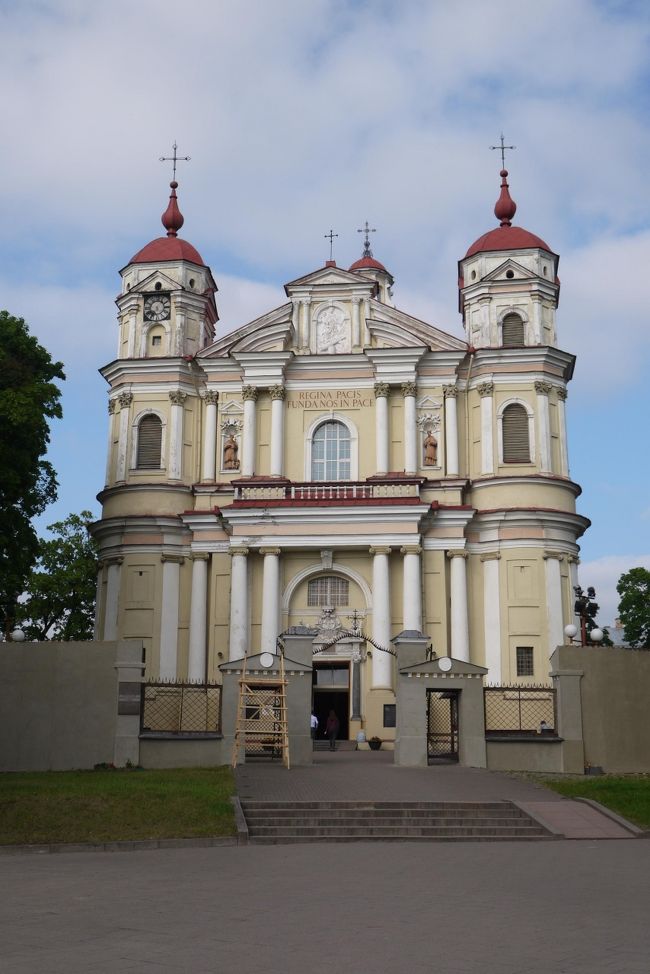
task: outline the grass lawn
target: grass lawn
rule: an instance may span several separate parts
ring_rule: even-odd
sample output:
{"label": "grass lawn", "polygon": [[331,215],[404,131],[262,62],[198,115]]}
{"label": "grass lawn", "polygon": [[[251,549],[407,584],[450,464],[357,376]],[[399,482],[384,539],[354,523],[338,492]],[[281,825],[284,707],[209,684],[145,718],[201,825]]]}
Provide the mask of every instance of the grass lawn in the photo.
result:
{"label": "grass lawn", "polygon": [[623,776],[603,775],[605,776],[564,779],[547,779],[543,781],[546,786],[569,798],[583,797],[595,800],[626,818],[640,827],[650,830],[650,775],[629,775]]}
{"label": "grass lawn", "polygon": [[106,841],[230,835],[235,833],[233,810],[229,799],[234,793],[234,779],[229,767],[211,769],[146,770],[133,769],[0,774],[0,845]]}

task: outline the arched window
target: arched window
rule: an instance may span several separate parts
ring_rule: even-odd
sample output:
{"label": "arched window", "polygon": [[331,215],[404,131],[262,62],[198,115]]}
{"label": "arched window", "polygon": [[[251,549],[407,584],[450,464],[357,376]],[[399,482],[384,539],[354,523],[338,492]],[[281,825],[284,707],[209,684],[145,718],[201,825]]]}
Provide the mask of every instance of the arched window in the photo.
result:
{"label": "arched window", "polygon": [[521,317],[515,313],[509,313],[504,318],[502,324],[502,343],[503,347],[524,346],[524,323]]}
{"label": "arched window", "polygon": [[335,607],[349,605],[349,580],[335,576],[323,576],[308,581],[308,606],[326,606]]}
{"label": "arched window", "polygon": [[335,482],[350,480],[351,450],[351,441],[349,429],[342,423],[337,421],[327,421],[318,426],[312,437],[311,450],[311,480],[322,482]]}
{"label": "arched window", "polygon": [[517,402],[508,406],[503,410],[502,421],[503,459],[504,463],[531,463],[531,455],[529,429],[529,418],[525,407]]}
{"label": "arched window", "polygon": [[143,416],[138,426],[136,469],[161,469],[162,425],[161,418],[150,413]]}

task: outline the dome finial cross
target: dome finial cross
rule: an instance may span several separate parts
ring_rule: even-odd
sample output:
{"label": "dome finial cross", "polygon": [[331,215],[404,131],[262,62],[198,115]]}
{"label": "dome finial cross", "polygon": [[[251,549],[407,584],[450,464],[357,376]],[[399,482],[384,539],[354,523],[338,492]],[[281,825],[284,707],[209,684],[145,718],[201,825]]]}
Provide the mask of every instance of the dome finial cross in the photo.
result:
{"label": "dome finial cross", "polygon": [[500,145],[496,145],[490,146],[490,150],[498,150],[501,152],[502,162],[502,169],[505,169],[505,152],[508,150],[515,150],[516,146],[512,145],[508,145],[508,146],[504,144],[504,136],[501,132],[500,139]]}
{"label": "dome finial cross", "polygon": [[177,144],[174,140],[173,147],[173,155],[170,157],[159,157],[159,161],[173,161],[173,181],[176,182],[176,169],[178,161],[190,161],[190,157],[179,157],[177,154]]}

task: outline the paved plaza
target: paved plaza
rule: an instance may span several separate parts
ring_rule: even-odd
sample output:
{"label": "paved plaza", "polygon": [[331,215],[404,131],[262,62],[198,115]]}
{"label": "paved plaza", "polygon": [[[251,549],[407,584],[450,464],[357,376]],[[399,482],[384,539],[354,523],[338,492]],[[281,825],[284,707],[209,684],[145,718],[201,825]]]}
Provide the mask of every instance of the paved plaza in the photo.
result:
{"label": "paved plaza", "polygon": [[323,970],[361,974],[602,974],[647,974],[650,940],[647,912],[650,870],[650,841],[372,844],[247,847],[3,857],[0,861],[2,888],[0,971],[4,974],[109,974],[135,972],[168,972],[172,974],[301,974]]}

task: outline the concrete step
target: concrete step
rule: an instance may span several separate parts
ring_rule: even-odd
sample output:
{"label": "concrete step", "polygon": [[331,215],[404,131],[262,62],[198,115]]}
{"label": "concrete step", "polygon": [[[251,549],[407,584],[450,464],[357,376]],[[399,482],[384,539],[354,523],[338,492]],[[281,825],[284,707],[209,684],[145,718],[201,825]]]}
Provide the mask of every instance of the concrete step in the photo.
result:
{"label": "concrete step", "polygon": [[329,836],[293,836],[279,837],[275,836],[263,837],[250,837],[249,843],[255,845],[268,845],[327,842],[345,843],[343,842],[355,843],[367,841],[374,842],[437,842],[506,841],[511,842],[544,841],[552,840],[553,836],[547,834],[539,835],[530,833],[525,835],[501,837],[492,835],[477,835],[421,836],[411,836],[393,835],[381,837],[372,837],[351,835]]}
{"label": "concrete step", "polygon": [[251,842],[417,840],[479,840],[540,839],[552,837],[547,831],[515,805],[508,802],[465,803],[421,802],[406,803],[392,802],[274,802],[243,801],[242,806],[247,823]]}

